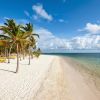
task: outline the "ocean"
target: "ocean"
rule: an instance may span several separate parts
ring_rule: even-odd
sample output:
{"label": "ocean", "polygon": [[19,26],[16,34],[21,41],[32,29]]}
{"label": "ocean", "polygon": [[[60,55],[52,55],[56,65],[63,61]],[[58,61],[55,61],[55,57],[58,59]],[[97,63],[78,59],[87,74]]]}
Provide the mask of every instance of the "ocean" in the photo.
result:
{"label": "ocean", "polygon": [[80,63],[89,69],[93,71],[99,75],[100,77],[100,53],[48,53],[46,54],[53,55],[57,55],[67,57],[69,57]]}

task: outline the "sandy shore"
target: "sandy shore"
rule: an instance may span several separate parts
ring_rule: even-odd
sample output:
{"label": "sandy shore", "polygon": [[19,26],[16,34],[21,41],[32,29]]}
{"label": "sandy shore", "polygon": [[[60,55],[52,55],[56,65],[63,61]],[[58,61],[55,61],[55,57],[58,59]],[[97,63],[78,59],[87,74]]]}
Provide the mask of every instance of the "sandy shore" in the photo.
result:
{"label": "sandy shore", "polygon": [[[33,58],[35,59],[31,59],[31,65],[28,65],[28,59],[26,59],[22,61],[20,61],[20,66],[17,74],[11,72],[13,71],[17,70],[16,69],[16,61],[14,60],[11,61],[11,64],[2,63],[2,65],[0,62],[0,69],[5,69],[0,71],[0,100],[100,100],[100,92],[91,82],[90,85],[88,83],[87,76],[82,74],[82,72],[78,70],[78,68],[75,63],[76,62],[72,62],[71,59],[66,59],[62,57],[45,55],[42,55],[38,58],[40,59]],[[9,70],[10,72],[4,70]]]}

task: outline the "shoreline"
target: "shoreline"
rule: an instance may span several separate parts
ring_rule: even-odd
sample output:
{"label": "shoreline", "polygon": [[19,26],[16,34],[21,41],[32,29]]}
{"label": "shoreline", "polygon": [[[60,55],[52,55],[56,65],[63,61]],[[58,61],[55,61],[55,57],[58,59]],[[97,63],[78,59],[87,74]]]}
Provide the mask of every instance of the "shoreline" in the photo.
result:
{"label": "shoreline", "polygon": [[[71,66],[75,66],[73,67],[79,71],[81,75],[83,75],[84,78],[85,76],[85,80],[92,82],[92,83],[94,86],[95,87],[99,90],[97,91],[100,91],[100,75],[93,70],[82,64],[78,61],[72,58],[66,57],[62,58],[67,61],[67,64],[68,62]],[[89,82],[88,83],[89,85]]]}
{"label": "shoreline", "polygon": [[[70,91],[69,95],[70,94],[74,94],[73,97],[73,99],[71,100],[99,100],[100,98],[100,92],[97,88],[94,83],[94,81],[91,81],[91,77],[90,77],[89,73],[87,73],[88,71],[80,66],[78,62],[78,64],[71,59],[68,60],[66,57],[67,64],[66,62],[66,67],[67,65],[71,67],[67,68],[69,67],[66,68],[65,66],[66,73],[68,73],[70,71],[69,75],[67,74],[65,75],[67,76],[69,81],[69,85],[68,87]],[[68,69],[69,71],[67,71]]]}
{"label": "shoreline", "polygon": [[[31,58],[31,64],[29,67],[27,64],[28,59],[23,60],[25,61],[20,61],[20,65],[18,73],[15,74],[10,72],[0,70],[0,99],[3,100],[12,100],[10,99],[17,100],[100,100],[100,91],[98,91],[94,84],[94,81],[90,81],[92,80],[90,79],[95,77],[90,77],[89,73],[87,73],[86,69],[82,68],[80,64],[77,63],[71,59],[67,57],[65,59],[65,57],[46,55],[41,55],[38,59],[34,58],[33,61]],[[15,65],[14,70],[16,67],[16,63],[14,59],[13,65]],[[12,70],[10,67],[7,69]]]}

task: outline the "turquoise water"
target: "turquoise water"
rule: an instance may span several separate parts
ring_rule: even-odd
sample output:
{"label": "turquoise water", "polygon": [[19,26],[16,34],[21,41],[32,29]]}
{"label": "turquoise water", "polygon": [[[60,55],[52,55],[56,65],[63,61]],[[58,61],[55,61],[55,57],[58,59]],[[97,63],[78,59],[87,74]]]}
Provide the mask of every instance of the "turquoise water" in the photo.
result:
{"label": "turquoise water", "polygon": [[52,53],[49,55],[57,55],[62,56],[69,57],[82,64],[89,69],[93,70],[94,71],[98,74],[100,75],[100,53]]}

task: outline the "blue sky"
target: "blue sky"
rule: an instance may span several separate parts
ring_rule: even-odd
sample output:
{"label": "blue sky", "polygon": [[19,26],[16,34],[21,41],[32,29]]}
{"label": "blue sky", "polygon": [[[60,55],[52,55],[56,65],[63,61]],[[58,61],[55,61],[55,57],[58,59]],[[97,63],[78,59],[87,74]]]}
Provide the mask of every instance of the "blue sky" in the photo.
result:
{"label": "blue sky", "polygon": [[99,50],[100,48],[100,0],[1,0],[0,3],[0,24],[2,24],[5,18],[14,18],[19,23],[25,23],[30,21],[34,25],[35,29],[36,32],[40,35],[40,39],[38,45],[43,49],[57,50],[61,49],[61,51],[66,50],[77,50],[75,49],[84,50],[95,50],[93,49]]}

